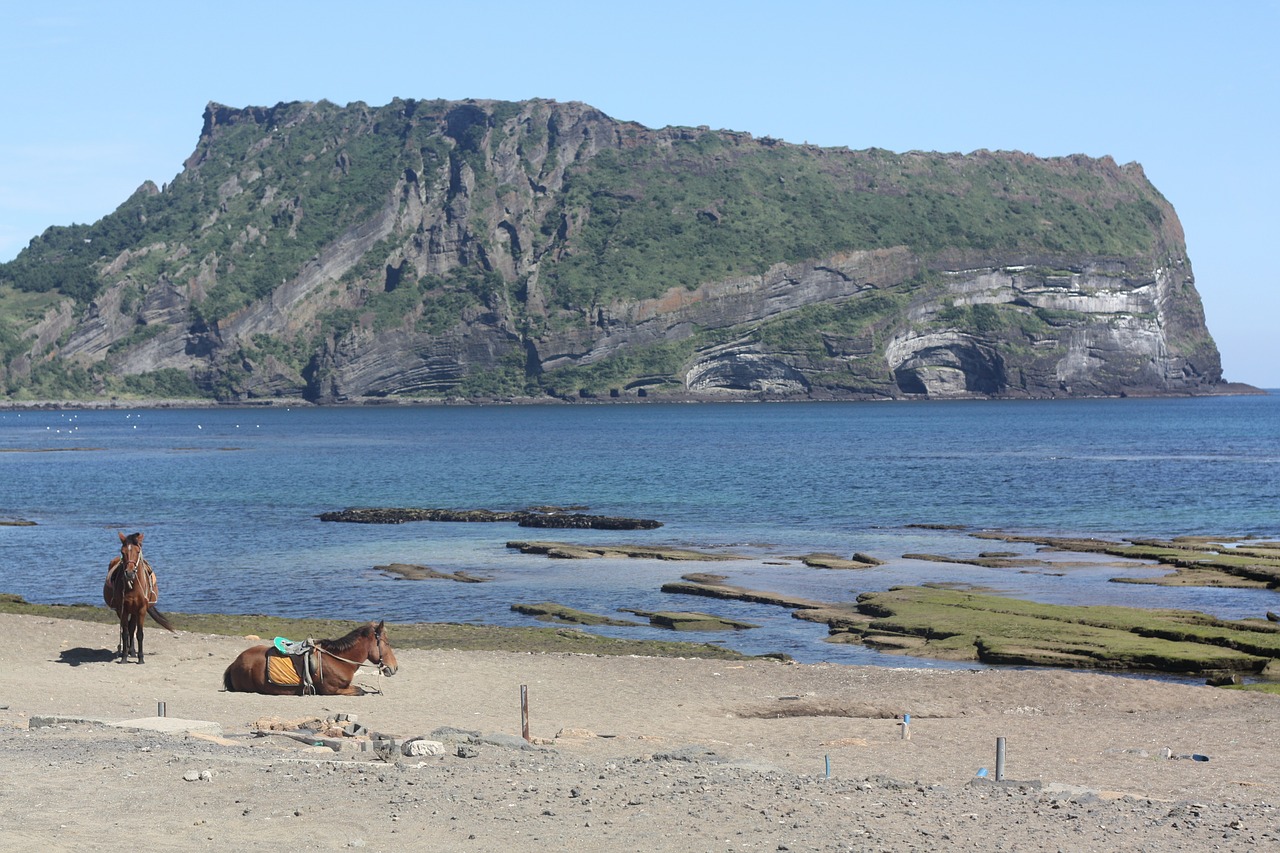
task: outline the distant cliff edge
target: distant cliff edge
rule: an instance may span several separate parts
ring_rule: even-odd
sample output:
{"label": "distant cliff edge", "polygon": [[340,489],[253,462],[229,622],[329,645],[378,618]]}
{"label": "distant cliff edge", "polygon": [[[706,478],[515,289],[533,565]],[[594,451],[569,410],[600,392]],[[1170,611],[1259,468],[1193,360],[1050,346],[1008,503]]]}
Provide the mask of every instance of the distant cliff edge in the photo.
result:
{"label": "distant cliff edge", "polygon": [[241,402],[303,398],[316,404],[387,400],[607,399],[782,399],[1009,398],[1233,393],[1256,390],[1223,382],[1219,352],[1208,331],[1177,214],[1136,165],[1079,156],[1043,159],[1015,152],[948,154],[821,148],[703,127],[654,129],[615,120],[582,103],[397,100],[383,107],[286,102],[266,109],[208,105],[196,149],[172,184],[145,184],[110,215],[91,225],[50,228],[0,271],[0,379],[7,400],[181,398]]}

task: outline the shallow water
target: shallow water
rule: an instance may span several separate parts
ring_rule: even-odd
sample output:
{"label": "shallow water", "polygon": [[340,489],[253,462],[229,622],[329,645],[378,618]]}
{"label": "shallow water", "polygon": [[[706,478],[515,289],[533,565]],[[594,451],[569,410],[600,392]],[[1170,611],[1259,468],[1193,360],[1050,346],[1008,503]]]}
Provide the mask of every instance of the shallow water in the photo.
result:
{"label": "shallow water", "polygon": [[[0,516],[36,521],[35,527],[0,527],[0,589],[43,603],[99,602],[105,564],[117,550],[116,529],[144,531],[148,556],[160,575],[162,610],[524,625],[540,624],[509,609],[512,603],[550,601],[614,616],[618,608],[711,611],[762,625],[747,632],[678,635],[754,653],[782,651],[806,661],[905,663],[870,650],[822,643],[825,627],[793,619],[781,608],[663,594],[659,586],[694,570],[726,574],[731,584],[831,601],[852,601],[859,592],[922,582],[963,582],[1046,602],[1190,608],[1236,619],[1280,607],[1276,592],[1109,584],[1109,578],[1159,572],[1111,567],[1111,558],[1055,554],[1047,558],[1073,564],[1058,571],[981,568],[901,558],[910,552],[972,557],[983,551],[1035,552],[1034,546],[973,539],[978,529],[1104,537],[1198,535],[1280,537],[1280,394],[1260,397],[1009,402],[527,406],[0,412],[0,451],[0,461],[6,487],[0,494]],[[507,524],[360,525],[319,522],[318,513],[355,506],[510,509],[539,504],[588,506],[591,513],[658,519],[663,527],[637,532],[530,530]],[[507,549],[512,539],[663,545],[727,551],[743,559],[714,564],[635,560],[555,560]],[[811,552],[870,553],[887,564],[861,572],[812,569],[786,557]],[[372,568],[395,561],[489,577],[484,584],[399,580]],[[591,629],[602,634],[670,639],[672,633],[646,627]],[[961,530],[919,528],[917,524],[958,525]]]}

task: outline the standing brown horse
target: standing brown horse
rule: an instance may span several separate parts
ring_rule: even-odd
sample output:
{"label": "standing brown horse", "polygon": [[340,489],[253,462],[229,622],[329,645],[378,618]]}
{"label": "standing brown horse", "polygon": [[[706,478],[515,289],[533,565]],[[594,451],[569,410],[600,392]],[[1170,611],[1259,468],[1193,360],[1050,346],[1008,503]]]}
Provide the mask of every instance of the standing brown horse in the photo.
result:
{"label": "standing brown horse", "polygon": [[119,662],[126,662],[129,656],[135,655],[139,665],[144,662],[143,641],[145,616],[149,613],[160,626],[172,632],[177,633],[166,617],[154,607],[158,597],[158,585],[154,571],[142,555],[141,548],[144,535],[139,532],[127,536],[120,531],[121,555],[111,560],[103,590],[104,601],[119,617],[120,631]]}
{"label": "standing brown horse", "polygon": [[365,691],[351,684],[360,666],[370,665],[377,667],[382,675],[389,676],[396,674],[398,666],[394,652],[387,641],[384,622],[370,623],[359,627],[338,640],[321,640],[305,643],[306,650],[301,655],[285,654],[272,645],[259,645],[243,651],[225,670],[223,682],[226,690],[236,692],[255,692],[270,695],[296,695],[312,692],[322,695],[359,695]]}

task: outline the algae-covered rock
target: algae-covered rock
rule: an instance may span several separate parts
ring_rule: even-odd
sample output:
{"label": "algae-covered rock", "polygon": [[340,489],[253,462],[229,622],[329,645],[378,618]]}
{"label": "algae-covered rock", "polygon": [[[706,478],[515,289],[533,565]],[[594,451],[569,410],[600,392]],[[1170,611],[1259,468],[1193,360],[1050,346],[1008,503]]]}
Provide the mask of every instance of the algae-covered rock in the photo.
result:
{"label": "algae-covered rock", "polygon": [[625,611],[649,619],[651,625],[678,631],[712,631],[745,630],[759,627],[758,625],[699,612],[646,611],[628,608],[621,608]]}
{"label": "algae-covered rock", "polygon": [[798,618],[825,620],[831,629],[886,645],[885,637],[899,636],[925,640],[923,644],[909,647],[912,654],[952,659],[969,655],[985,664],[1055,666],[1191,673],[1220,672],[1262,672],[1280,658],[1280,633],[1261,620],[1223,620],[1192,611],[1157,610],[1104,606],[1061,606],[939,588],[909,587],[859,595],[856,608],[864,622],[841,610],[808,610],[795,613]]}
{"label": "algae-covered rock", "polygon": [[862,569],[869,568],[883,564],[883,561],[865,554],[857,553],[850,558],[842,558],[836,555],[827,553],[813,553],[796,557],[808,567],[840,570],[845,569]]}
{"label": "algae-covered rock", "polygon": [[489,579],[472,576],[464,571],[448,572],[442,572],[423,565],[400,563],[392,563],[381,565],[374,565],[374,569],[408,580],[419,580],[436,579],[449,580],[464,583],[480,583],[485,582]]}
{"label": "algae-covered rock", "polygon": [[[1169,574],[1158,578],[1115,577],[1116,582],[1177,586],[1188,585],[1245,588],[1280,588],[1280,550],[1271,542],[1261,542],[1239,537],[1182,536],[1170,540],[1136,539],[1129,542],[1010,534],[994,531],[973,533],[974,538],[1038,544],[1049,550],[1102,553],[1135,561],[1135,565],[1141,565],[1141,561],[1152,561],[1172,569]],[[948,559],[926,557],[922,559]]]}
{"label": "algae-covered rock", "polygon": [[774,605],[795,609],[816,608],[824,606],[821,602],[784,594],[753,590],[726,584],[716,581],[700,581],[695,579],[705,576],[695,575],[685,575],[682,581],[662,584],[661,592],[676,594],[698,595],[707,597]]}
{"label": "algae-covered rock", "polygon": [[738,555],[713,553],[673,548],[635,545],[589,546],[558,542],[538,541],[507,541],[506,547],[528,554],[543,554],[550,557],[579,559],[606,558],[648,559],[682,561],[720,561],[741,559]]}
{"label": "algae-covered rock", "polygon": [[624,620],[578,610],[552,602],[543,602],[538,604],[514,604],[510,607],[513,611],[533,616],[541,620],[597,626],[639,627],[643,624],[630,620]]}

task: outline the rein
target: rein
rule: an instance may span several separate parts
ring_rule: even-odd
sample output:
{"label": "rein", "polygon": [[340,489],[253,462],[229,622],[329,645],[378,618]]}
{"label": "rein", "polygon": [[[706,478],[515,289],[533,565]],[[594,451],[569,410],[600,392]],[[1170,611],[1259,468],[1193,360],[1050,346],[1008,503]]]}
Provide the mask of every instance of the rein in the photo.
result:
{"label": "rein", "polygon": [[381,669],[381,660],[377,663],[371,663],[367,661],[363,662],[358,662],[341,656],[329,651],[316,644],[315,649],[323,654],[340,661],[345,662],[360,667],[377,667]]}
{"label": "rein", "polygon": [[366,661],[361,662],[345,658],[326,649],[318,644],[314,644],[314,648],[322,654],[343,662],[356,666],[357,668],[366,667],[375,667],[378,671],[380,677],[385,675],[386,668],[383,662],[383,658],[381,646],[383,641],[379,636],[376,640],[376,646],[378,653],[378,660],[373,663]]}

